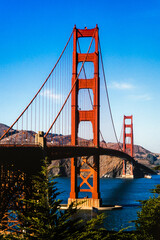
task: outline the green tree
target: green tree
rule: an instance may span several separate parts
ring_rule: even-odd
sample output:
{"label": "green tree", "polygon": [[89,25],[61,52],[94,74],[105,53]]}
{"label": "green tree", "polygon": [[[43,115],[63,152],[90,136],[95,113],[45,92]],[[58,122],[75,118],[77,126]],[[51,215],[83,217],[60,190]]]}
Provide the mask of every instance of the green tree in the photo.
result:
{"label": "green tree", "polygon": [[[142,205],[142,207],[141,211],[137,213],[138,218],[135,222],[136,228],[141,237],[141,239],[152,240],[152,239],[157,240],[159,240],[160,238],[160,196],[159,194],[157,198],[155,194],[154,197],[149,199],[145,201],[141,201]],[[158,185],[157,184],[156,189],[152,190],[153,193],[160,194],[160,185]]]}
{"label": "green tree", "polygon": [[45,239],[49,240],[70,239],[70,240],[75,239],[79,240],[84,239],[104,239],[104,236],[106,236],[106,230],[98,227],[103,221],[103,216],[98,214],[97,218],[91,220],[85,223],[76,216],[79,214],[76,214],[77,210],[76,206],[71,205],[67,210],[61,212],[60,208],[61,200],[56,199],[59,194],[57,190],[55,180],[49,177],[47,168],[48,166],[46,159],[42,165],[42,169],[40,173],[33,178],[32,183],[32,199],[20,199],[19,201],[24,203],[26,207],[21,210],[16,212],[18,215],[19,221],[20,223],[15,232],[5,236],[3,239],[19,239],[32,240],[39,239],[37,240]]}

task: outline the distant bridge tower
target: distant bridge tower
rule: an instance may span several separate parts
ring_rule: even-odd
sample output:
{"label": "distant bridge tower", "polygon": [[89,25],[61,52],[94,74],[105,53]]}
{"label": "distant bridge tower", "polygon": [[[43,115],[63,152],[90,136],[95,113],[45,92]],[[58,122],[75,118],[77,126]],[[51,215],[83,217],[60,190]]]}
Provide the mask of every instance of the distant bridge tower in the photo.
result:
{"label": "distant bridge tower", "polygon": [[[133,116],[125,116],[124,114],[123,127],[123,151],[127,153],[132,157],[133,157]],[[123,160],[123,170],[122,177],[127,178],[132,178],[134,177],[133,172],[133,164],[130,162]]]}
{"label": "distant bridge tower", "polygon": [[[82,30],[75,27],[73,33],[73,58],[72,81],[72,88],[75,83],[72,93],[71,108],[71,141],[72,145],[78,145],[78,126],[81,121],[89,121],[92,123],[93,133],[93,143],[95,147],[99,147],[99,63],[98,40],[98,29],[97,24],[94,29],[88,29],[86,28]],[[70,197],[68,200],[68,204],[74,201],[78,203],[78,202],[82,202],[82,199],[78,198],[78,192],[91,192],[92,198],[85,199],[85,207],[99,207],[100,205],[99,180],[99,155],[95,155],[97,156],[93,156],[93,163],[92,167],[87,161],[87,157],[83,157],[83,162],[82,160],[81,166],[87,165],[87,169],[81,168],[80,170],[77,166],[77,159],[72,157],[71,162],[71,188]],[[78,110],[78,93],[80,89],[92,89],[93,93],[93,108],[90,110]],[[91,53],[77,53],[77,42],[78,38],[84,38],[86,37],[93,37],[95,41],[95,52]],[[91,79],[81,79],[77,78],[78,63],[82,63],[85,62],[93,62],[94,68],[94,77]],[[81,186],[77,186],[77,177],[79,171],[82,181],[80,185]],[[81,173],[85,171],[88,172],[88,176],[84,177]],[[93,186],[88,181],[89,177],[93,179]],[[87,185],[87,189],[81,188],[83,187]]]}

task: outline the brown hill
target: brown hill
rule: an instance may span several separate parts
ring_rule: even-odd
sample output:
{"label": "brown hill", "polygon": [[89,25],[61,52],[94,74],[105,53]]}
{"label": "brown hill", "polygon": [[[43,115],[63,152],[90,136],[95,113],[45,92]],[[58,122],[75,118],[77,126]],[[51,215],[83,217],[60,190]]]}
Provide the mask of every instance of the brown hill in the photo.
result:
{"label": "brown hill", "polygon": [[[0,123],[0,138],[4,133],[5,132],[9,129],[8,128],[10,127],[4,124]],[[10,131],[13,132],[13,130]]]}
{"label": "brown hill", "polygon": [[[100,175],[101,177],[107,174],[112,177],[119,176],[120,176],[122,169],[122,160],[118,158],[114,157],[105,156],[101,156],[100,159]],[[1,143],[13,143],[15,142],[24,144],[30,142],[34,143],[35,133],[36,132],[30,131],[17,131],[13,129],[12,129],[10,134],[5,138],[1,140]],[[151,164],[151,160],[146,157],[149,155],[155,157],[155,162],[160,161],[160,155],[158,154],[153,153],[139,145],[134,145],[134,155],[136,160],[140,163],[145,165],[150,168],[155,166],[153,160]],[[59,160],[53,161],[50,167],[50,169],[54,166],[52,170],[53,175],[60,174],[64,176],[69,176],[70,174],[70,159],[66,159],[64,160]],[[53,134],[49,134],[48,138],[47,136],[47,141],[57,145],[66,144],[64,145],[69,145],[71,141],[71,136],[69,135],[64,136],[60,134],[61,135]],[[103,141],[100,143],[101,147],[116,149],[119,149],[119,145],[120,146],[122,150],[122,143],[116,144],[118,143],[106,143]],[[91,140],[87,140],[80,138],[78,140],[78,144],[80,145],[93,146],[93,141]],[[0,126],[0,136],[9,128],[7,125],[1,123]]]}

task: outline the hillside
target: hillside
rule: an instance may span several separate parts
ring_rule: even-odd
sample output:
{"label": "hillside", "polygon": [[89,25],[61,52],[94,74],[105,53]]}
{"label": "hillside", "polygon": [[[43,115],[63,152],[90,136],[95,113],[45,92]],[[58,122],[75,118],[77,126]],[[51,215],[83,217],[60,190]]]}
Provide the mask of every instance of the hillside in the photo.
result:
{"label": "hillside", "polygon": [[[1,137],[4,133],[5,132],[7,131],[9,127],[7,125],[0,123],[0,135]],[[16,132],[13,130],[11,130],[11,132]]]}
{"label": "hillside", "polygon": [[[100,175],[101,177],[105,175],[106,173],[110,175],[109,176],[113,177],[118,176],[121,174],[122,168],[122,162],[119,158],[106,156],[101,156],[100,159]],[[151,168],[155,167],[156,165],[160,165],[160,154],[157,154],[153,153],[139,145],[134,145],[134,157],[139,163]],[[24,144],[25,143],[29,141],[34,142],[34,140],[35,132],[31,131],[17,131],[13,129],[12,128],[11,134],[1,141],[3,144],[7,139],[8,144],[10,142],[14,142],[15,140],[20,143],[22,140]],[[53,161],[50,167],[50,169],[51,169],[53,165],[54,167],[51,171],[54,175],[59,174],[60,174],[64,176],[69,176],[70,174],[70,159],[66,159],[64,160],[59,160]],[[57,145],[65,144],[69,146],[71,139],[70,135],[66,136],[60,135],[50,134],[47,139],[48,142],[52,142]],[[100,143],[101,147],[116,149],[120,149],[119,148],[118,144],[114,143],[106,143],[103,141]],[[93,144],[92,140],[87,140],[80,138],[79,137],[78,141],[80,145],[92,146]],[[7,125],[0,123],[0,136],[9,128]],[[120,147],[122,148],[122,144],[120,143]]]}

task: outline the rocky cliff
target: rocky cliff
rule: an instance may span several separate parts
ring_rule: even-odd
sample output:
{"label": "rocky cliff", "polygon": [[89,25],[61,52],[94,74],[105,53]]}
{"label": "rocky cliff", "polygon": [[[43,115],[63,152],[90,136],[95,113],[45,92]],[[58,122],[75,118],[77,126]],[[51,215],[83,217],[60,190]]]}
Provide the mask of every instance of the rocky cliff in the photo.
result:
{"label": "rocky cliff", "polygon": [[[120,177],[122,174],[122,159],[118,158],[119,157],[107,156],[100,156],[100,177],[112,177],[110,178]],[[56,176],[56,175],[69,177],[70,175],[70,167],[71,167],[70,163],[70,159],[64,159],[60,160],[55,160],[51,162],[49,169],[50,170],[50,174]],[[155,171],[152,170],[144,165],[137,162],[133,169],[135,178],[136,177],[144,177],[144,175],[149,174],[156,174]],[[77,160],[77,165],[79,166],[81,161],[79,157]],[[92,162],[92,158],[91,157],[88,161],[91,163]]]}

